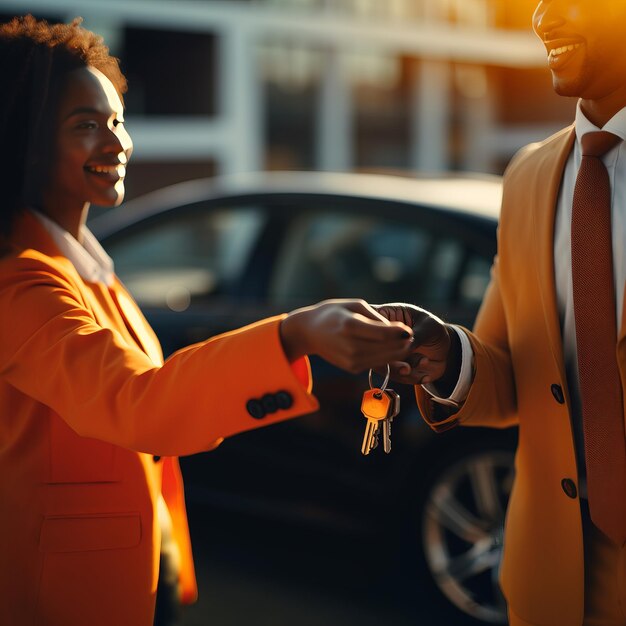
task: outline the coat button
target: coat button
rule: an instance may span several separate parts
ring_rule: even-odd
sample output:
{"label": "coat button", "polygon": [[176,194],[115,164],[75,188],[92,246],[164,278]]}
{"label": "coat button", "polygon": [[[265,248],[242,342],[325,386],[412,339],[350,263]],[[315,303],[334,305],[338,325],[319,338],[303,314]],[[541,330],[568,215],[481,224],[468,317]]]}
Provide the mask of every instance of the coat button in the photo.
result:
{"label": "coat button", "polygon": [[264,410],[267,414],[275,413],[278,409],[278,407],[275,396],[272,394],[266,394],[261,398],[261,402]]}
{"label": "coat button", "polygon": [[161,457],[162,456],[157,455],[153,455],[153,461],[154,463],[158,463],[160,461]]}
{"label": "coat button", "polygon": [[246,408],[249,415],[255,419],[260,419],[265,418],[266,412],[263,406],[259,400],[253,399],[246,402]]}
{"label": "coat button", "polygon": [[564,404],[565,401],[563,391],[561,386],[557,384],[552,384],[551,387],[551,391],[554,398],[559,404]]}
{"label": "coat button", "polygon": [[568,478],[566,478],[561,481],[561,485],[564,492],[567,496],[573,499],[577,497],[577,489],[574,481]]}
{"label": "coat button", "polygon": [[279,409],[286,410],[293,406],[293,399],[290,393],[285,391],[280,391],[275,394],[276,402]]}

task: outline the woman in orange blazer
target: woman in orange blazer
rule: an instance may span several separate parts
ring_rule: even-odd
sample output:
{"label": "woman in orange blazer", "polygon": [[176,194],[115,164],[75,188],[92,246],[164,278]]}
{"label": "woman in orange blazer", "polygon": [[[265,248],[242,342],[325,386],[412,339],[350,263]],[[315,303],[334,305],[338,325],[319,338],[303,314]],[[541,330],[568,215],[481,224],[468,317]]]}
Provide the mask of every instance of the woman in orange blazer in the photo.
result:
{"label": "woman in orange blazer", "polygon": [[102,41],[77,23],[51,26],[28,16],[0,27],[0,75],[4,91],[0,107],[1,185],[0,304],[0,624],[62,626],[148,626],[152,625],[162,543],[166,543],[184,602],[194,601],[196,588],[177,456],[211,449],[224,437],[317,410],[306,354],[316,353],[351,372],[405,357],[411,348],[411,329],[400,323],[391,324],[362,301],[331,301],[266,320],[183,349],[164,362],[158,341],[133,301],[113,273],[110,261],[84,225],[90,203],[115,206],[123,199],[125,166],[133,146],[123,124],[124,77]]}

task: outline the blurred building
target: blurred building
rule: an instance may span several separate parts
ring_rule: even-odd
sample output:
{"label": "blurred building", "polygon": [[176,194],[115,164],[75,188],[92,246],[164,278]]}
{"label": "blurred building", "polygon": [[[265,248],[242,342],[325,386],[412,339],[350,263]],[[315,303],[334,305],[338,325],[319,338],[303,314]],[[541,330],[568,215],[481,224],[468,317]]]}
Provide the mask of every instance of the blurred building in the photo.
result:
{"label": "blurred building", "polygon": [[126,98],[128,126],[136,146],[128,187],[129,197],[179,180],[225,172],[268,169],[435,171],[457,170],[501,172],[514,152],[527,142],[542,138],[572,120],[575,102],[553,95],[543,47],[530,31],[533,0],[217,0],[0,0],[0,20],[28,12],[55,21],[82,15],[86,27],[102,34],[114,53],[120,57],[131,88]]}

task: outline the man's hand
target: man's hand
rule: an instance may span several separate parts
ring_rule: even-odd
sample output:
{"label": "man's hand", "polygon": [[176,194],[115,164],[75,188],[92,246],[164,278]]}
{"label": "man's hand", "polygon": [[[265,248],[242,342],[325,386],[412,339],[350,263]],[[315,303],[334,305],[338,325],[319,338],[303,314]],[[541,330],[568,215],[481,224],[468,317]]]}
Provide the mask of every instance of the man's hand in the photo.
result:
{"label": "man's hand", "polygon": [[414,339],[411,357],[404,361],[390,362],[391,378],[395,381],[409,385],[436,383],[442,397],[450,394],[458,379],[461,362],[461,346],[457,333],[440,319],[429,312],[416,306],[403,303],[391,303],[380,305],[373,305],[373,308],[391,322],[402,322],[413,329]]}
{"label": "man's hand", "polygon": [[351,373],[358,373],[367,369],[384,367],[388,363],[394,363],[409,369],[408,359],[412,352],[413,332],[410,325],[401,320],[390,321],[363,300],[337,300],[324,301],[315,305],[291,312],[282,322],[280,328],[281,338],[286,355],[291,362],[306,354],[320,356],[329,362]]}

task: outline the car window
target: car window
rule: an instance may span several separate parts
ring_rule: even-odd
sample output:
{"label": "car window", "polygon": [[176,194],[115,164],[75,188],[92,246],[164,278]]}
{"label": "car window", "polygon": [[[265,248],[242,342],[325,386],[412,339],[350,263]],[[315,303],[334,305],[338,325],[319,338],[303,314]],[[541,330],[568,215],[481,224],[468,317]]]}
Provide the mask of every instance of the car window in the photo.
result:
{"label": "car window", "polygon": [[379,218],[347,213],[317,212],[302,215],[294,220],[279,259],[270,290],[270,299],[277,304],[287,304],[293,300],[317,300],[332,297],[360,297],[375,302],[386,300],[393,294],[413,292],[419,279],[418,271],[423,265],[432,245],[432,235],[424,230],[406,228],[404,224],[385,222]]}
{"label": "car window", "polygon": [[166,308],[179,311],[186,309],[194,298],[204,298],[226,293],[240,277],[266,219],[264,211],[255,207],[242,207],[235,209],[219,209],[211,211],[195,211],[186,215],[169,216],[154,224],[131,232],[106,244],[107,250],[115,262],[116,272],[140,304]]}
{"label": "car window", "polygon": [[480,301],[489,277],[491,258],[469,248],[465,240],[441,235],[425,225],[395,221],[388,217],[380,218],[342,212],[306,212],[293,220],[278,259],[268,295],[273,304],[286,307],[299,302],[309,302],[334,297],[360,297],[372,302],[409,301],[432,307],[455,305],[475,306]]}
{"label": "car window", "polygon": [[463,263],[464,251],[463,243],[455,239],[443,237],[439,239],[433,247],[429,261],[427,265],[430,273],[428,279],[423,281],[420,296],[430,303],[446,303],[454,301],[458,277]]}
{"label": "car window", "polygon": [[491,259],[482,257],[477,255],[472,255],[469,259],[464,269],[460,284],[460,298],[462,302],[470,304],[480,304],[490,279],[490,272],[492,263]]}

